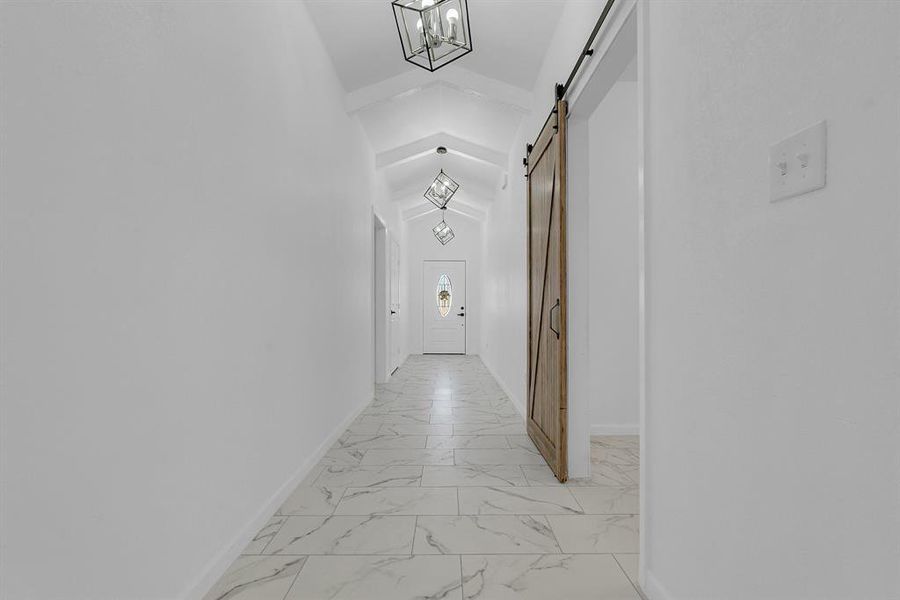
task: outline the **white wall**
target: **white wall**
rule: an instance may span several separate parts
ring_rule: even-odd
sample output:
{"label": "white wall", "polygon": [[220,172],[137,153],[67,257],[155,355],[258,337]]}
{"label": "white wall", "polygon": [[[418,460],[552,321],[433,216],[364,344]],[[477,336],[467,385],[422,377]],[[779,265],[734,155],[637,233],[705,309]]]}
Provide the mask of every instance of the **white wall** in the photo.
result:
{"label": "white wall", "polygon": [[[649,28],[648,189],[648,376],[646,473],[648,590],[650,599],[885,600],[900,597],[900,412],[900,202],[900,112],[900,4],[889,2],[769,3],[647,2]],[[771,144],[822,119],[828,119],[828,184],[823,190],[773,205],[768,198],[768,149]]]}
{"label": "white wall", "polygon": [[11,599],[171,599],[185,597],[255,523],[278,491],[336,427],[371,396],[372,159],[360,129],[342,113],[343,94],[302,3],[3,3],[0,33],[2,132],[2,322],[2,545],[0,596]]}
{"label": "white wall", "polygon": [[632,81],[619,81],[610,90],[589,120],[589,288],[589,360],[592,434],[637,433],[639,405],[638,310],[638,115],[637,83]]}
{"label": "white wall", "polygon": [[407,263],[404,271],[408,277],[408,346],[410,354],[421,354],[423,350],[423,260],[466,260],[466,308],[467,354],[478,354],[481,346],[481,311],[482,303],[481,284],[482,262],[482,224],[478,221],[448,210],[445,219],[454,231],[456,237],[444,247],[434,236],[431,229],[442,219],[436,210],[423,216],[405,222],[405,236],[407,255]]}

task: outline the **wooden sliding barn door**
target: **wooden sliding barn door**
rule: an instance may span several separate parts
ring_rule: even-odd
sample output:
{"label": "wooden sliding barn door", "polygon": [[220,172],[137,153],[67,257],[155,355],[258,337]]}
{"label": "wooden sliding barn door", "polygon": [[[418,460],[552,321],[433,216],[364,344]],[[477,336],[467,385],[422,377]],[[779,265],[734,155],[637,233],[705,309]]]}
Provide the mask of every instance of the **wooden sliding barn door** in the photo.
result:
{"label": "wooden sliding barn door", "polygon": [[527,432],[558,479],[565,483],[567,475],[566,257],[566,101],[559,101],[556,109],[541,132],[526,161],[527,172],[529,295],[529,364]]}

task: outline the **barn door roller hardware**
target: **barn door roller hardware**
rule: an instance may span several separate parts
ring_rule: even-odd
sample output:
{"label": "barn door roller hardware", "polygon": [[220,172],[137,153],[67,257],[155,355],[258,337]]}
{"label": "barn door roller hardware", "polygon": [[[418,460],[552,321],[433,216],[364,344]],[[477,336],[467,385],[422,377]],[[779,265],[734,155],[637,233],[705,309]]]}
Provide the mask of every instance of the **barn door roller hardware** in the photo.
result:
{"label": "barn door roller hardware", "polygon": [[[564,99],[580,69],[585,59],[593,55],[594,51],[592,47],[615,1],[616,0],[607,0],[605,5],[589,37],[567,79],[564,84],[556,83],[554,87],[554,96],[556,101],[553,109],[548,116],[540,130],[541,132],[545,128],[547,123],[556,112],[556,104],[560,101]],[[553,128],[558,130],[558,125]]]}

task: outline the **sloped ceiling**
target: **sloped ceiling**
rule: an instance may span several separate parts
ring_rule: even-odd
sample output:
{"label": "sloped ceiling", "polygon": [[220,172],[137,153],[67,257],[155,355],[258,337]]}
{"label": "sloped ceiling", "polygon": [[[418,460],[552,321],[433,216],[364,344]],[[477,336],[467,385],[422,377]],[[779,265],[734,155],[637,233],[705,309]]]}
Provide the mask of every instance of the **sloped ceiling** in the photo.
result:
{"label": "sloped ceiling", "polygon": [[[305,0],[346,92],[346,111],[358,117],[376,153],[376,166],[383,171],[390,193],[406,218],[413,218],[428,208],[422,194],[441,167],[462,186],[450,208],[477,217],[482,216],[505,175],[510,144],[523,116],[532,108],[530,91],[559,18],[561,0],[468,0],[474,52],[432,74],[404,61],[389,0]],[[434,151],[439,144],[448,147],[449,153],[440,157]]]}

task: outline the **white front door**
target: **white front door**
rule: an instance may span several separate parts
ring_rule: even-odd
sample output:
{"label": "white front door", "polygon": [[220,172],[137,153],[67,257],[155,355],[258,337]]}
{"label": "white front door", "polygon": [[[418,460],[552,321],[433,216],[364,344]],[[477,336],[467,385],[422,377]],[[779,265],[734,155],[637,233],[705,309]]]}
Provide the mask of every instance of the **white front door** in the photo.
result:
{"label": "white front door", "polygon": [[390,333],[389,365],[391,373],[400,366],[401,355],[400,311],[400,249],[396,240],[390,236],[389,265],[390,271],[389,275],[390,295],[389,301],[390,305]]}
{"label": "white front door", "polygon": [[423,272],[423,353],[466,354],[466,261],[424,261]]}

